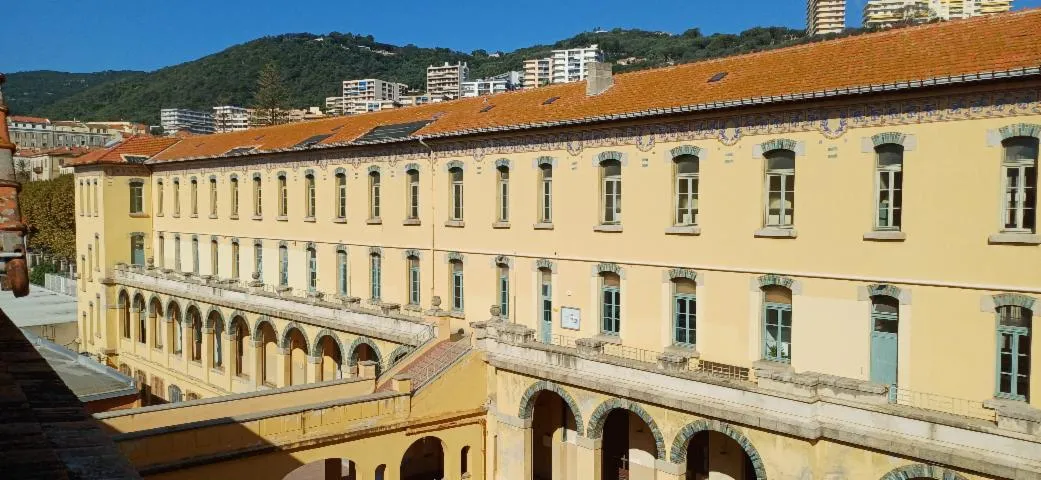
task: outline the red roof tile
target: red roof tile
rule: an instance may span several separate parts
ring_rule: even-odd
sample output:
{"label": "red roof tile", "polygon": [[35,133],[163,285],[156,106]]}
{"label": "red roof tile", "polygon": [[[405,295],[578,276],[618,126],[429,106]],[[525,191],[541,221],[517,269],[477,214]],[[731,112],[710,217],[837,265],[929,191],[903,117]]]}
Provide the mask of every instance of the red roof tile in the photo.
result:
{"label": "red roof tile", "polygon": [[[615,75],[613,86],[599,95],[587,97],[585,81],[475,98],[230,133],[189,137],[157,155],[155,161],[170,161],[223,155],[236,147],[257,146],[258,151],[286,150],[315,135],[332,134],[319,143],[325,145],[353,141],[377,126],[433,119],[410,138],[467,134],[488,129],[511,129],[550,123],[593,121],[609,116],[812,93],[1007,70],[1041,67],[1041,8],[1013,13],[900,29],[646,71]],[[727,75],[720,81],[709,84],[708,80],[721,71]],[[560,97],[550,105],[542,104],[549,97]],[[489,104],[496,108],[481,112]]]}
{"label": "red roof tile", "polygon": [[8,117],[11,122],[26,123],[30,123],[45,124],[50,123],[50,120],[46,118],[27,116],[13,115]]}
{"label": "red roof tile", "polygon": [[93,151],[66,163],[66,165],[81,165],[105,163],[126,163],[124,155],[151,157],[177,143],[181,139],[161,137],[139,136],[127,140],[109,148]]}

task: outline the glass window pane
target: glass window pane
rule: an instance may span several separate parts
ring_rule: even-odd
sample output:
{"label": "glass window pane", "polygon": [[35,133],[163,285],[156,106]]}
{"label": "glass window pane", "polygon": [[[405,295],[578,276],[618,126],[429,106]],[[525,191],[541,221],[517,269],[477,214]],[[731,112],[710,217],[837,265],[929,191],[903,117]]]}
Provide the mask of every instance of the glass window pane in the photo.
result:
{"label": "glass window pane", "polygon": [[795,167],[795,154],[793,151],[784,149],[777,149],[766,153],[765,156],[767,159],[767,167],[768,171],[783,170],[793,170]]}

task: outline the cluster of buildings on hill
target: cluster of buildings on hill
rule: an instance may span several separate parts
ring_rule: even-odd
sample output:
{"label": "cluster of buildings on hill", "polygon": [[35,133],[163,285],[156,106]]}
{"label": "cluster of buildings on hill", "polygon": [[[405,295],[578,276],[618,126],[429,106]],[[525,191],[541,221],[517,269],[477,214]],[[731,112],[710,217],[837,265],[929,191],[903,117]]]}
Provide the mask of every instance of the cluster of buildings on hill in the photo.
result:
{"label": "cluster of buildings on hill", "polygon": [[[324,109],[314,106],[305,109],[287,110],[282,122],[288,123],[325,117],[358,114],[433,103],[454,99],[495,94],[513,90],[536,88],[550,84],[585,81],[589,63],[603,61],[603,54],[596,44],[582,48],[553,50],[548,57],[526,60],[522,71],[510,71],[487,78],[470,79],[470,68],[466,62],[450,63],[428,66],[426,80],[426,92],[420,93],[412,90],[405,84],[374,78],[344,80],[340,95],[325,98]],[[252,126],[270,124],[253,109],[226,105],[213,107],[213,113],[188,109],[170,108],[161,110],[161,123],[163,131],[169,134],[184,132],[195,134],[206,134],[245,130]]]}
{"label": "cluster of buildings on hill", "polygon": [[29,181],[48,180],[63,174],[72,173],[71,169],[65,165],[68,158],[75,158],[91,150],[109,146],[123,139],[138,135],[148,134],[148,127],[142,124],[124,121],[110,122],[85,122],[74,120],[52,120],[47,118],[15,115],[6,118],[6,125],[10,132],[12,142],[19,146],[15,154],[15,166]]}
{"label": "cluster of buildings on hill", "polygon": [[[886,28],[903,23],[915,23],[936,20],[952,20],[1008,12],[1012,7],[1013,0],[868,0],[863,8],[862,26],[866,28]],[[842,32],[846,27],[846,0],[807,0],[807,34],[814,35]]]}

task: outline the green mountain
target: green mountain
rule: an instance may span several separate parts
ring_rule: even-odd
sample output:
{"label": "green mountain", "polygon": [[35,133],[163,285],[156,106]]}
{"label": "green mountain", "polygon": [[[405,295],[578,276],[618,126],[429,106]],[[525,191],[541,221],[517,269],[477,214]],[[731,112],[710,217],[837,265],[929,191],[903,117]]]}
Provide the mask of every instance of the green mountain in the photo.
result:
{"label": "green mountain", "polygon": [[9,75],[12,110],[17,114],[89,120],[132,120],[154,125],[158,123],[159,109],[166,107],[206,109],[219,104],[251,105],[259,71],[267,62],[276,61],[288,89],[290,103],[297,107],[324,105],[324,97],[339,95],[341,80],[356,78],[377,78],[405,83],[417,90],[425,90],[425,72],[428,65],[462,61],[469,62],[473,79],[521,69],[523,60],[547,56],[552,49],[581,47],[598,43],[609,62],[623,62],[615,67],[616,73],[774,48],[810,41],[802,31],[779,27],[758,27],[736,34],[715,34],[705,37],[695,28],[680,34],[621,29],[583,33],[551,45],[538,45],[506,53],[477,50],[468,54],[443,48],[422,48],[414,45],[398,46],[376,42],[371,36],[335,33],[325,35],[289,34],[260,38],[193,61],[149,72],[104,72],[92,74],[65,74],[57,72],[26,72]]}

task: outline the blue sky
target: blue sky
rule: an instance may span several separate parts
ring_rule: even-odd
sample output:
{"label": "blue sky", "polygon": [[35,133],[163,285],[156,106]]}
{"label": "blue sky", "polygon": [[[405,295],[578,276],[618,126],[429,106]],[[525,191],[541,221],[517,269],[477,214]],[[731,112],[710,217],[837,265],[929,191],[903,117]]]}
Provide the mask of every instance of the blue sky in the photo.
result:
{"label": "blue sky", "polygon": [[[326,33],[332,31],[372,34],[378,41],[401,45],[440,46],[468,52],[478,48],[507,51],[538,43],[549,43],[599,26],[608,29],[617,27],[680,32],[696,26],[705,33],[736,32],[755,26],[786,26],[804,29],[805,0],[527,0],[523,1],[455,0],[444,2],[405,0],[121,0],[4,0],[0,25],[0,71],[9,72],[42,69],[82,72],[110,69],[149,70],[185,62],[261,36],[295,32]],[[848,0],[848,24],[858,25],[864,0]],[[1016,8],[1041,6],[1041,0],[1014,0]]]}

